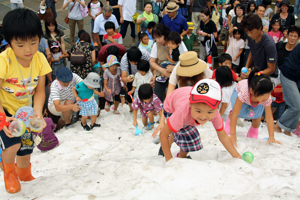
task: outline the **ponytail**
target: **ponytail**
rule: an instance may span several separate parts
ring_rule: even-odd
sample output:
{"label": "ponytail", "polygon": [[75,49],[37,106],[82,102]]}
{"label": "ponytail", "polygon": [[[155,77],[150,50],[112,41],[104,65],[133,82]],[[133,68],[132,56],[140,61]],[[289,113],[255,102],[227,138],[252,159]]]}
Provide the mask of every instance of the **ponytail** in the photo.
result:
{"label": "ponytail", "polygon": [[253,68],[250,73],[248,79],[248,87],[250,91],[250,87],[254,92],[254,96],[260,96],[265,94],[270,93],[273,91],[273,82],[272,84],[270,77],[264,74],[263,74],[258,75],[257,73],[259,72],[258,68]]}

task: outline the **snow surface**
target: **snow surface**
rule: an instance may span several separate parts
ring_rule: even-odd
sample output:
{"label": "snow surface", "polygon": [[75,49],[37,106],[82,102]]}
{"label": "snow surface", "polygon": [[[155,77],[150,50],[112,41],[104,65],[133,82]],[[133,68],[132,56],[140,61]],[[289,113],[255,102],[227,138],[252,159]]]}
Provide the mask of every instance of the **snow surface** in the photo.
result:
{"label": "snow surface", "polygon": [[[67,130],[63,129],[56,134],[60,142],[59,146],[52,150],[44,153],[35,148],[31,158],[33,175],[37,178],[30,182],[21,182],[22,190],[16,194],[8,194],[5,190],[2,170],[0,174],[0,199],[20,200],[25,199],[36,199],[40,200],[59,199],[65,200],[70,199],[90,200],[97,199],[140,199],[144,200],[165,199],[234,199],[243,200],[300,199],[300,139],[296,136],[290,137],[283,134],[275,134],[275,138],[283,143],[283,146],[275,144],[265,145],[268,136],[267,127],[261,127],[258,140],[245,137],[251,123],[244,122],[244,127],[237,127],[238,150],[241,154],[247,151],[253,152],[255,158],[253,163],[249,164],[239,159],[233,159],[219,141],[215,130],[210,122],[198,127],[204,148],[197,152],[189,153],[193,160],[174,158],[166,163],[163,157],[157,155],[160,145],[156,145],[152,142],[151,131],[145,131],[143,136],[134,136],[134,128],[132,124],[132,116],[127,106],[120,109],[121,115],[115,115],[110,112],[102,111],[98,120],[102,126],[91,131],[84,131],[78,121],[75,127]],[[171,150],[174,157],[179,151],[179,147],[174,143]],[[139,116],[139,127],[142,128],[141,116]]]}

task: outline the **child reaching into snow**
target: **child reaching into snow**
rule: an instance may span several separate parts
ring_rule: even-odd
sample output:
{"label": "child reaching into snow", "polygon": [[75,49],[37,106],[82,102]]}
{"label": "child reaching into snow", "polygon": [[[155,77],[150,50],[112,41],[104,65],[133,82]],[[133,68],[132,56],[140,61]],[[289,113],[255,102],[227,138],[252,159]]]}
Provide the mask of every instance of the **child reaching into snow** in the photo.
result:
{"label": "child reaching into snow", "polygon": [[[177,155],[177,157],[184,158],[191,158],[187,154],[193,151],[197,151],[203,148],[201,141],[200,135],[196,127],[209,121],[211,121],[217,132],[220,141],[230,154],[235,158],[241,158],[240,154],[237,151],[223,128],[224,127],[222,118],[218,110],[218,106],[222,99],[222,94],[220,86],[217,82],[211,79],[202,79],[196,83],[194,87],[182,87],[175,90],[165,99],[164,106],[164,117],[161,117],[160,123],[154,134],[161,130],[160,139],[162,148],[166,161],[170,160],[172,157],[168,141],[168,136],[173,133],[175,143],[180,147],[180,151]],[[167,122],[165,125],[164,121],[166,116]]]}
{"label": "child reaching into snow", "polygon": [[[159,113],[161,117],[163,115],[162,104],[162,103],[158,97],[154,94],[153,93],[153,89],[151,85],[147,83],[141,85],[139,91],[138,89],[138,94],[137,98],[133,101],[132,108],[134,109],[133,114],[133,124],[135,128],[138,123],[137,122],[137,114],[138,110],[140,110],[142,117],[142,121],[145,129],[148,130],[152,130],[154,126],[155,122],[154,121],[154,115],[155,113]],[[148,121],[148,117],[149,119],[149,124]]]}
{"label": "child reaching into snow", "polygon": [[280,142],[275,140],[274,135],[274,122],[272,114],[271,106],[272,100],[271,93],[273,89],[273,85],[268,75],[264,75],[262,71],[259,72],[257,68],[254,68],[249,75],[248,79],[240,81],[236,86],[236,88],[233,92],[231,99],[231,104],[233,108],[232,112],[230,113],[225,125],[225,131],[230,137],[233,143],[237,146],[236,139],[236,128],[237,118],[252,119],[252,124],[249,130],[248,129],[247,137],[254,138],[258,139],[258,133],[262,115],[264,110],[266,115],[269,138],[266,144],[271,142],[281,144]]}
{"label": "child reaching into snow", "polygon": [[53,122],[51,118],[44,118],[45,121],[47,125],[43,130],[41,133],[37,133],[37,134],[41,139],[41,141],[39,145],[37,145],[38,149],[44,152],[48,151],[54,148],[59,145],[59,141],[57,137],[55,136],[54,132],[53,132],[56,127],[56,126]]}

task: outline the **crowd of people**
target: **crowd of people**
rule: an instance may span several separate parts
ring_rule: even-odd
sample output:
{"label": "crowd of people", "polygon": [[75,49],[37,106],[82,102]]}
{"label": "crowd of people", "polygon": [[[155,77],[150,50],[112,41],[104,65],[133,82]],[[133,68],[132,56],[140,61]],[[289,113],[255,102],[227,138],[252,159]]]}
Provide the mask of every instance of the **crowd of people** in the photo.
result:
{"label": "crowd of people", "polygon": [[[101,130],[101,124],[97,121],[101,116],[100,111],[111,112],[116,116],[120,114],[119,106],[127,106],[132,114],[132,123],[134,127],[138,126],[139,110],[145,131],[153,131],[152,136],[162,143],[157,155],[165,156],[166,162],[172,158],[170,147],[174,141],[181,149],[176,157],[192,159],[187,153],[202,149],[201,137],[196,126],[211,121],[222,144],[234,158],[242,158],[237,150],[236,126],[241,118],[252,123],[246,137],[258,138],[260,124],[266,123],[269,135],[268,142],[282,144],[275,139],[275,132],[283,132],[288,135],[300,128],[299,122],[300,116],[300,47],[299,42],[300,31],[296,24],[299,2],[293,8],[288,0],[277,1],[273,12],[270,0],[259,0],[255,1],[243,0],[220,1],[214,0],[153,0],[144,4],[144,11],[135,19],[136,0],[109,0],[106,5],[97,0],[64,0],[62,9],[68,8],[68,15],[65,20],[69,25],[71,49],[66,49],[65,33],[57,27],[55,6],[56,0],[42,0],[38,14],[11,0],[12,10],[3,18],[0,61],[0,112],[7,116],[7,121],[12,121],[19,108],[28,106],[33,108],[33,116],[43,120],[43,131],[36,133],[29,129],[20,137],[14,137],[6,125],[0,132],[1,160],[0,166],[4,171],[4,179],[7,192],[14,193],[21,191],[20,181],[30,181],[34,179],[31,173],[30,157],[35,145],[42,151],[48,151],[58,146],[59,142],[54,133],[63,129],[70,129],[79,119],[83,130]],[[122,45],[127,31],[130,24],[132,43],[128,50]],[[83,17],[89,17],[91,21],[91,30],[84,30]],[[136,42],[135,25],[141,26]],[[78,40],[75,42],[75,23],[78,27]],[[52,16],[42,20],[41,16],[50,12]],[[155,116],[159,117],[159,125],[155,128]],[[223,49],[222,54],[217,47]]]}

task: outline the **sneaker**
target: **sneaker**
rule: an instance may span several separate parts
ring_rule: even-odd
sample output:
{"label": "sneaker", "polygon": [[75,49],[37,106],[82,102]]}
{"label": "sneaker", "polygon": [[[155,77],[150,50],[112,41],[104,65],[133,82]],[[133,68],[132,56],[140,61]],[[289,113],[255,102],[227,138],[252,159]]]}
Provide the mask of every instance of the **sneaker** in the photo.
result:
{"label": "sneaker", "polygon": [[84,125],[82,123],[81,121],[81,126],[82,126],[84,130],[89,131],[91,128],[87,125],[88,124]]}
{"label": "sneaker", "polygon": [[296,16],[295,14],[294,16],[297,21],[298,17],[297,14]]}
{"label": "sneaker", "polygon": [[145,126],[144,125],[143,130],[150,131],[152,129],[149,127],[147,126],[149,125]]}
{"label": "sneaker", "polygon": [[151,123],[149,121],[147,126],[149,130],[152,130],[154,127],[155,122]]}
{"label": "sneaker", "polygon": [[101,124],[94,123],[94,124],[89,127],[92,129],[95,127],[101,127]]}
{"label": "sneaker", "polygon": [[165,83],[166,81],[165,77],[160,76],[156,78],[157,83],[158,82]]}
{"label": "sneaker", "polygon": [[158,155],[160,155],[164,157],[164,155],[161,145],[158,153]]}

